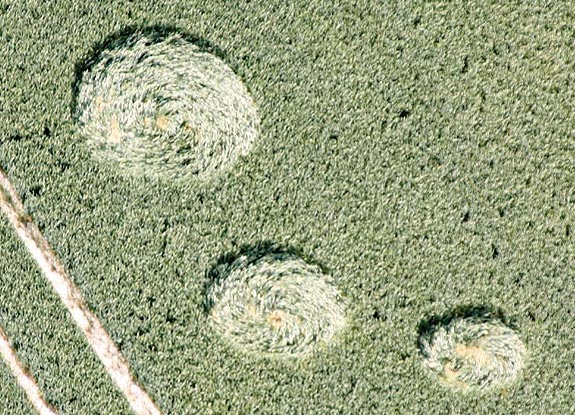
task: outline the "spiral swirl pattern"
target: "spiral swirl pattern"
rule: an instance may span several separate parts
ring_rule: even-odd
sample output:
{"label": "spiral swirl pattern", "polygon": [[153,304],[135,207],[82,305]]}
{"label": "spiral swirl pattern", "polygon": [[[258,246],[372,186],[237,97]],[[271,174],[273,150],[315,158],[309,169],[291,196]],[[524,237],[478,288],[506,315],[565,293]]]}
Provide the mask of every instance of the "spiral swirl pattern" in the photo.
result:
{"label": "spiral swirl pattern", "polygon": [[503,387],[513,382],[517,377],[523,367],[526,350],[524,344],[513,330],[495,318],[471,317],[465,318],[455,318],[445,325],[440,326],[420,340],[425,366],[443,382],[460,390],[480,390]]}
{"label": "spiral swirl pattern", "polygon": [[346,324],[345,311],[341,296],[331,279],[321,271],[318,266],[308,264],[299,257],[289,254],[269,254],[252,261],[245,256],[238,258],[222,272],[225,277],[218,280],[212,285],[208,293],[208,301],[211,307],[210,317],[214,328],[227,340],[234,345],[246,351],[277,356],[299,356],[307,354],[319,343],[328,343]]}
{"label": "spiral swirl pattern", "polygon": [[246,155],[258,134],[259,120],[255,104],[242,82],[228,66],[213,54],[201,51],[199,47],[176,34],[155,38],[137,32],[122,42],[102,51],[94,60],[94,64],[82,74],[78,89],[76,115],[80,134],[87,138],[87,144],[96,159],[106,162],[113,161],[127,174],[175,178],[208,178],[232,165],[240,155]]}

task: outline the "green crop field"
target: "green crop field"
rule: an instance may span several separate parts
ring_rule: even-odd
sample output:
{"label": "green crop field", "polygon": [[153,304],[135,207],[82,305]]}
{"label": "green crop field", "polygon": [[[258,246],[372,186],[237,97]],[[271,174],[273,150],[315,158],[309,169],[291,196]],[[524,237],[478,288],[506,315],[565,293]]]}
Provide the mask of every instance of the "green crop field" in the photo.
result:
{"label": "green crop field", "polygon": [[[0,335],[0,415],[39,414],[29,391],[33,384],[47,408],[56,414],[474,414],[575,414],[575,2],[366,1],[26,0],[0,0]],[[159,411],[138,410],[128,391],[115,381],[113,370],[125,373]],[[44,264],[26,235],[36,242],[48,260]],[[71,285],[58,292],[60,275]]]}

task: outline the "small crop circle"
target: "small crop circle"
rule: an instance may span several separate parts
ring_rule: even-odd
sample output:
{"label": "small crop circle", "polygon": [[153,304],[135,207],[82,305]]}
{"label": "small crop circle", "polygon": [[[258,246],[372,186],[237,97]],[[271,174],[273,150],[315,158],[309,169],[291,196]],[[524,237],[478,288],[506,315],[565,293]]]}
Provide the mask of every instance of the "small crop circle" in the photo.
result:
{"label": "small crop circle", "polygon": [[239,156],[248,153],[257,135],[259,120],[255,103],[242,82],[223,61],[177,34],[172,34],[159,37],[136,33],[100,52],[78,80],[76,115],[80,135],[84,137],[95,158],[100,161],[117,163],[124,172],[135,175],[176,178],[209,177],[233,164]]}
{"label": "small crop circle", "polygon": [[440,325],[424,335],[420,340],[425,366],[443,382],[459,390],[485,390],[493,388],[500,388],[508,385],[516,379],[523,366],[526,350],[524,344],[513,330],[494,317],[454,317],[450,322],[444,325]]}
{"label": "small crop circle", "polygon": [[212,284],[208,292],[208,300],[212,325],[218,333],[235,346],[246,351],[270,355],[292,357],[305,355],[320,343],[329,343],[333,338],[346,324],[345,311],[341,296],[330,277],[324,274],[318,266],[308,264],[302,259],[294,255],[285,253],[266,254],[256,260],[243,256],[237,259],[224,270],[222,276]]}

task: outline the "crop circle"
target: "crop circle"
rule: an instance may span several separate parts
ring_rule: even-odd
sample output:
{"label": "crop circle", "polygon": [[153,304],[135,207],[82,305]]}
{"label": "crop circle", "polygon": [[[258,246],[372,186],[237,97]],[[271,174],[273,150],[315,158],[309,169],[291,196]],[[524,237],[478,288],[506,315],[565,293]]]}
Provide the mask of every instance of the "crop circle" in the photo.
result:
{"label": "crop circle", "polygon": [[444,383],[460,390],[485,390],[495,388],[501,388],[510,384],[517,378],[524,364],[526,350],[523,343],[514,331],[495,318],[474,316],[454,318],[446,324],[439,325],[432,330],[424,334],[420,340],[421,348],[425,366]]}
{"label": "crop circle", "polygon": [[250,259],[246,256],[240,257],[223,269],[222,276],[212,284],[208,292],[208,303],[210,307],[210,319],[215,330],[224,338],[235,346],[245,351],[277,356],[294,357],[305,355],[320,343],[328,344],[346,324],[345,309],[341,296],[330,277],[322,272],[318,266],[309,264],[299,257],[285,253],[266,254],[258,259]]}
{"label": "crop circle", "polygon": [[123,41],[114,43],[94,57],[91,65],[82,73],[78,83],[76,105],[76,117],[80,135],[84,137],[94,157],[100,161],[116,163],[124,173],[156,177],[183,178],[208,178],[232,165],[242,155],[247,154],[257,136],[259,120],[255,103],[239,77],[219,58],[177,34],[156,37],[136,32]]}

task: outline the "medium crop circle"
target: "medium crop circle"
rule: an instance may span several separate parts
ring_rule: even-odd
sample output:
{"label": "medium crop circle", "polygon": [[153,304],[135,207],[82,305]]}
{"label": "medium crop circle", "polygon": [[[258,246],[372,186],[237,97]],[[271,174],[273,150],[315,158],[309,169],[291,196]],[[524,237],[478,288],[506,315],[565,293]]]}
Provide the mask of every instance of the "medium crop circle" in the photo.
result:
{"label": "medium crop circle", "polygon": [[76,116],[80,134],[84,137],[95,158],[105,162],[114,161],[125,173],[155,177],[184,178],[207,178],[229,167],[242,155],[247,154],[257,136],[259,120],[255,103],[240,79],[222,60],[177,34],[156,37],[138,33],[101,51],[93,60],[93,64],[81,74],[77,90]]}
{"label": "medium crop circle", "polygon": [[450,322],[444,325],[440,325],[424,335],[420,340],[425,366],[444,383],[460,390],[485,390],[495,388],[501,388],[510,384],[517,378],[524,364],[526,350],[524,344],[515,332],[500,321],[494,318],[473,316],[453,318]]}
{"label": "medium crop circle", "polygon": [[222,277],[215,281],[208,291],[208,302],[210,306],[210,319],[215,330],[225,339],[235,346],[245,351],[277,356],[295,357],[305,355],[320,343],[328,344],[346,324],[344,304],[338,290],[329,276],[323,273],[319,267],[307,263],[302,259],[294,255],[285,253],[266,254],[256,260],[243,256],[237,259],[223,270]]}

